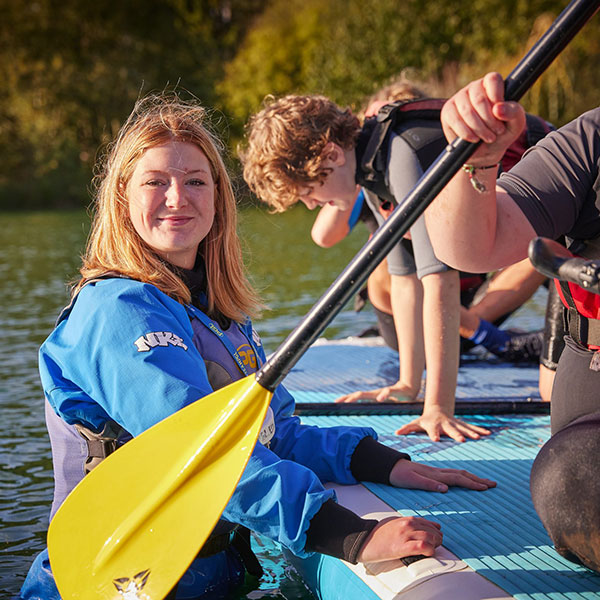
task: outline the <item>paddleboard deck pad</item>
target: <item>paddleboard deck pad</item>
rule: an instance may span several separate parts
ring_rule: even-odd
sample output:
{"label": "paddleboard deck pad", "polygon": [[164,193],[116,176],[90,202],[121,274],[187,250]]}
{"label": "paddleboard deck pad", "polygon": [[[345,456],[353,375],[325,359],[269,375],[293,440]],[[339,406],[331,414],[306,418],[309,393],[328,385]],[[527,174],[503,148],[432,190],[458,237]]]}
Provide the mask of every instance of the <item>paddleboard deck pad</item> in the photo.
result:
{"label": "paddleboard deck pad", "polygon": [[[416,413],[422,410],[423,389],[416,402],[405,401],[380,403],[369,401],[345,404],[334,404],[335,398],[359,390],[373,389],[389,385],[398,380],[398,354],[389,348],[361,338],[349,338],[345,340],[331,342],[321,341],[309,349],[287,376],[285,384],[295,397],[298,414],[339,414]],[[456,410],[458,414],[471,413],[509,413],[520,412],[549,414],[549,404],[541,401],[538,389],[538,366],[529,364],[521,365],[500,362],[496,359],[481,359],[481,355],[465,355],[461,359],[456,392]]]}
{"label": "paddleboard deck pad", "polygon": [[[465,421],[492,429],[492,435],[481,440],[458,443],[448,440],[434,443],[425,435],[396,436],[395,430],[416,417],[388,406],[389,414],[373,414],[367,405],[331,405],[336,396],[357,390],[383,386],[397,380],[397,354],[387,348],[350,342],[314,346],[304,355],[284,383],[299,402],[303,423],[321,426],[370,426],[376,430],[381,442],[409,453],[414,460],[435,466],[465,469],[497,481],[497,488],[478,493],[452,487],[446,494],[394,488],[377,484],[350,486],[333,485],[340,503],[365,516],[380,518],[389,514],[416,515],[440,522],[445,541],[434,557],[419,560],[407,566],[401,561],[355,566],[319,553],[305,560],[286,555],[319,600],[392,599],[428,600],[433,598],[469,600],[514,598],[521,600],[583,600],[600,599],[600,576],[559,557],[534,511],[529,492],[529,473],[536,454],[550,435],[550,417],[525,407],[541,404],[537,390],[537,366],[522,367],[486,361],[469,361],[461,366],[457,396],[465,405]],[[468,413],[466,404],[476,407],[485,402],[491,405],[509,401],[519,407],[514,411],[472,411]],[[347,406],[363,406],[366,414],[346,414]],[[319,406],[326,408],[320,415]]]}

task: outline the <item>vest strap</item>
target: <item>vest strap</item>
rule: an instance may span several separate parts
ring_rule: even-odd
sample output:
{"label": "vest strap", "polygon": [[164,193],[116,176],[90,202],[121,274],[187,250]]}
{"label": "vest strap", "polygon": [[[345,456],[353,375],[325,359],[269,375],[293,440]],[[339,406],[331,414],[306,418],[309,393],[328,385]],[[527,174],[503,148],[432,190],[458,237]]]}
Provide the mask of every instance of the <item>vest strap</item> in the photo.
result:
{"label": "vest strap", "polygon": [[126,431],[114,421],[107,421],[101,431],[97,433],[90,429],[80,424],[73,424],[76,430],[86,442],[88,453],[85,465],[85,474],[87,474],[109,455],[115,451],[120,446],[119,441],[119,437]]}
{"label": "vest strap", "polygon": [[[566,305],[566,329],[575,342],[586,347],[591,346],[596,346],[600,347],[600,320],[587,318],[579,313],[577,308],[568,283],[564,281],[559,281],[560,288]],[[600,256],[600,237],[589,240],[570,240],[568,247],[569,251],[577,255],[587,259],[594,259]],[[594,292],[587,292],[591,294]]]}
{"label": "vest strap", "polygon": [[595,346],[600,347],[600,321],[595,319],[589,319],[581,315],[576,311],[572,311],[569,309],[567,313],[568,332],[575,341],[581,345],[586,346]]}
{"label": "vest strap", "polygon": [[578,312],[567,282],[559,281],[561,290],[568,305],[567,310],[567,329],[574,341],[583,346],[600,346],[600,320],[586,318]]}
{"label": "vest strap", "polygon": [[[247,368],[242,358],[231,341],[215,321],[211,319],[202,311],[191,305],[187,305],[188,310],[208,329],[217,337],[229,353],[244,376],[247,376],[252,373]],[[260,357],[253,342],[245,333],[239,323],[235,322],[234,324],[241,332],[248,341],[256,357],[257,365],[260,366]]]}
{"label": "vest strap", "polygon": [[376,116],[366,119],[357,141],[357,167],[356,182],[378,196],[386,205],[382,212],[383,216],[394,207],[395,199],[388,188],[385,177],[388,144],[391,132],[399,129],[404,122],[410,120],[416,123],[426,121],[436,124],[440,132],[428,132],[424,130],[417,136],[418,142],[415,148],[410,137],[404,138],[415,151],[420,162],[424,160],[429,164],[447,144],[440,125],[440,112],[445,99],[418,99],[398,100],[382,107]]}

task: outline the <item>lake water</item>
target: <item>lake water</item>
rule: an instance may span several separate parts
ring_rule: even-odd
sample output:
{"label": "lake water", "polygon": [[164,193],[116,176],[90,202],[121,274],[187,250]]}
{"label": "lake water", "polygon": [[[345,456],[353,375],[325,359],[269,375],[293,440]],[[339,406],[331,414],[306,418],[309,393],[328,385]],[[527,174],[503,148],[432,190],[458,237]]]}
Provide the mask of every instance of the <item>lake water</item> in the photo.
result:
{"label": "lake water", "polygon": [[[66,281],[75,278],[90,222],[84,211],[64,213],[0,213],[0,297],[2,301],[0,324],[3,340],[0,346],[0,458],[2,467],[0,471],[0,597],[10,598],[16,595],[34,556],[44,548],[48,514],[52,493],[52,470],[49,444],[43,419],[43,397],[37,372],[37,349],[50,331],[60,310],[67,302]],[[334,248],[323,250],[310,241],[309,232],[314,215],[301,207],[282,215],[271,215],[260,209],[246,208],[240,214],[240,230],[249,271],[270,310],[255,324],[268,351],[273,351],[326,289],[366,240],[365,230],[360,229]],[[276,546],[267,543],[259,552],[267,573],[259,588],[243,596],[254,600],[265,597],[292,600],[311,597],[299,579],[281,560]],[[369,306],[356,314],[349,305],[340,313],[325,332],[326,337],[341,337],[356,334],[376,322]],[[511,318],[510,325],[532,330],[541,326],[544,307],[544,292],[538,292],[532,301]]]}

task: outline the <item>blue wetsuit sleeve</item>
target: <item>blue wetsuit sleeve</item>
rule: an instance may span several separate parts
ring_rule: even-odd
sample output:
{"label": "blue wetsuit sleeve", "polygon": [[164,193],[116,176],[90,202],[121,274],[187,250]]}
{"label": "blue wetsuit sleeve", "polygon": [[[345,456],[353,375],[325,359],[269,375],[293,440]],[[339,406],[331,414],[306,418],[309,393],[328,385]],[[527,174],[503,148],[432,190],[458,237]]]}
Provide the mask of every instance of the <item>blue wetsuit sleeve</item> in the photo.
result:
{"label": "blue wetsuit sleeve", "polygon": [[281,384],[276,390],[271,403],[275,418],[275,432],[269,447],[279,456],[310,468],[323,482],[333,482],[345,484],[353,484],[357,482],[350,469],[350,462],[356,447],[362,439],[369,436],[377,440],[377,434],[373,429],[366,427],[320,427],[304,425],[297,416],[293,416],[294,404],[293,397]]}
{"label": "blue wetsuit sleeve", "polygon": [[[324,489],[321,482],[339,479],[349,483],[356,483],[349,470],[349,460],[357,443],[366,436],[359,429],[347,428],[349,434],[344,442],[338,445],[340,456],[334,455],[335,443],[326,444],[329,460],[316,461],[306,458],[315,454],[315,441],[322,443],[324,433],[315,432],[313,440],[299,434],[303,427],[293,413],[295,404],[292,395],[280,384],[274,392],[270,405],[273,412],[275,431],[267,447],[258,442],[234,493],[223,514],[223,518],[238,523],[278,541],[299,556],[306,556],[311,553],[306,551],[307,534],[313,517],[318,513],[326,501],[336,497],[333,491]],[[258,335],[249,321],[242,328],[252,342],[261,364],[265,362],[265,354]]]}
{"label": "blue wetsuit sleeve", "polygon": [[233,495],[223,513],[223,518],[229,521],[241,524],[283,544],[298,556],[306,556],[306,536],[311,520],[327,500],[336,498],[333,490],[325,490],[316,474],[309,469],[290,460],[281,459],[277,454],[258,442]]}
{"label": "blue wetsuit sleeve", "polygon": [[[310,469],[324,482],[333,482],[345,484],[358,483],[350,471],[350,462],[355,449],[361,440],[368,436],[377,439],[377,433],[370,427],[319,427],[303,425],[298,417],[293,415],[295,404],[294,398],[283,385],[279,385],[275,390],[270,404],[274,414],[275,430],[269,446],[279,457],[296,462]],[[260,343],[256,349],[262,364],[266,358]]]}
{"label": "blue wetsuit sleeve", "polygon": [[42,346],[40,353],[40,373],[45,393],[54,410],[68,423],[78,422],[97,429],[110,417],[134,436],[185,406],[211,392],[203,360],[193,343],[191,325],[184,307],[152,286],[128,280],[107,280],[83,287],[68,318],[62,321]]}
{"label": "blue wetsuit sleeve", "polygon": [[358,221],[365,201],[365,195],[362,187],[357,197],[351,213],[348,220],[348,226],[350,231],[352,230]]}

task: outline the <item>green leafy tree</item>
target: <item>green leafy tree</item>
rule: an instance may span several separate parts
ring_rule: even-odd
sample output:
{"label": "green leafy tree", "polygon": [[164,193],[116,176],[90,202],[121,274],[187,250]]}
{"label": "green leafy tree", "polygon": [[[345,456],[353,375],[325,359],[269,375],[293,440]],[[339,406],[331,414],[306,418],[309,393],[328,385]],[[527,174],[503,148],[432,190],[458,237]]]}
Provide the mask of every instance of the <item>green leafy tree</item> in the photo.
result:
{"label": "green leafy tree", "polygon": [[322,0],[287,0],[273,2],[255,22],[234,58],[225,68],[225,76],[218,87],[224,107],[237,121],[237,125],[244,122],[248,115],[258,107],[267,94],[279,95],[306,87],[307,73],[314,62],[313,56],[328,34],[328,27],[324,20],[329,8]]}
{"label": "green leafy tree", "polygon": [[[267,94],[279,95],[292,92],[324,93],[340,103],[357,106],[368,96],[392,77],[409,68],[423,80],[435,83],[434,87],[442,93],[449,94],[461,85],[491,69],[501,70],[505,75],[522,55],[537,22],[536,39],[543,32],[541,25],[556,16],[565,6],[564,0],[485,0],[434,2],[423,0],[379,0],[375,3],[353,0],[304,1],[274,0],[255,23],[235,57],[225,69],[225,77],[219,88],[225,106],[237,119],[245,121]],[[577,103],[573,103],[572,85],[584,64],[593,67],[598,56],[598,42],[592,22],[573,46],[565,51],[557,66],[552,67],[539,89],[544,89],[533,102],[541,113],[559,123],[569,116]],[[546,21],[536,21],[540,15],[546,15]]]}
{"label": "green leafy tree", "polygon": [[237,42],[251,21],[248,17],[262,4],[258,1],[226,0],[129,0],[121,4],[104,0],[34,0],[27,2],[0,0],[0,12],[2,16],[0,74],[3,85],[0,92],[0,150],[4,159],[0,163],[0,207],[8,208],[30,206],[68,205],[87,201],[85,190],[99,146],[111,139],[139,96],[150,91],[176,88],[189,91],[209,107],[215,104],[215,81],[222,76],[221,64],[232,56]]}
{"label": "green leafy tree", "polygon": [[[104,0],[0,0],[0,157],[0,209],[81,204],[89,201],[85,191],[99,147],[112,138],[140,94],[166,89],[187,90],[216,110],[217,124],[233,144],[239,139],[248,116],[259,108],[264,97],[294,92],[325,93],[338,102],[359,108],[365,98],[407,67],[440,95],[446,95],[492,68],[506,74],[564,6],[567,0],[483,0],[434,2],[423,0],[379,0],[375,3],[354,0],[130,0],[122,4]],[[524,101],[527,108],[559,124],[598,104],[595,77],[600,51],[597,16],[562,54]]]}

